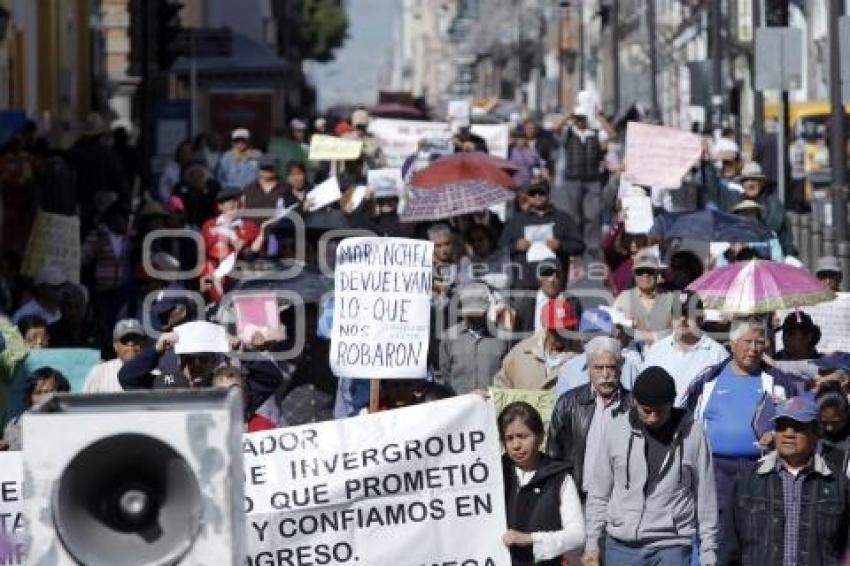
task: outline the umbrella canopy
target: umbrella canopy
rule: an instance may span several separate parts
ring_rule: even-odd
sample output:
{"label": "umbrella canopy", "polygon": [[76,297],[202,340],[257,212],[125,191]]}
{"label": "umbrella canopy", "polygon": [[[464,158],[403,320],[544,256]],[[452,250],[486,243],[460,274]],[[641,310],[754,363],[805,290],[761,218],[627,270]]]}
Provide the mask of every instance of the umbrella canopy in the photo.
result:
{"label": "umbrella canopy", "polygon": [[685,212],[669,213],[659,216],[656,220],[651,230],[650,235],[666,238],[679,238],[703,241],[726,242],[758,242],[770,239],[772,234],[769,228],[763,224],[737,215],[713,210],[702,210],[694,212]]}
{"label": "umbrella canopy", "polygon": [[499,185],[485,181],[467,181],[448,184],[441,187],[424,189],[412,187],[410,191],[410,198],[400,217],[401,222],[433,221],[482,211],[491,206],[497,205],[513,199],[515,195],[513,192]]}
{"label": "umbrella canopy", "polygon": [[431,188],[440,188],[455,184],[473,181],[478,182],[485,182],[507,188],[514,187],[514,182],[511,174],[518,168],[509,161],[480,152],[462,152],[440,158],[412,176],[409,183],[416,188],[424,189]]}
{"label": "umbrella canopy", "polygon": [[808,271],[786,264],[765,260],[755,259],[743,262],[736,262],[729,265],[709,271],[690,284],[687,289],[698,293],[706,309],[714,309],[729,314],[756,314],[813,305],[834,299],[836,295]]}

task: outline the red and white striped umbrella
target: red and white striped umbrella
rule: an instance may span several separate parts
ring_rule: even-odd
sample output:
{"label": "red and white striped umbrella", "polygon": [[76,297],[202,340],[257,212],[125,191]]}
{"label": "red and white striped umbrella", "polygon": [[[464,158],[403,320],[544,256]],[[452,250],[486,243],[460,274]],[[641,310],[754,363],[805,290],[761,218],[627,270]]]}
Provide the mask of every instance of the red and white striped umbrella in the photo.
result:
{"label": "red and white striped umbrella", "polygon": [[515,193],[498,184],[487,181],[475,180],[455,182],[432,188],[423,188],[414,186],[410,188],[410,198],[400,216],[402,222],[434,221],[482,211],[491,206],[498,205],[511,200],[515,197]]}

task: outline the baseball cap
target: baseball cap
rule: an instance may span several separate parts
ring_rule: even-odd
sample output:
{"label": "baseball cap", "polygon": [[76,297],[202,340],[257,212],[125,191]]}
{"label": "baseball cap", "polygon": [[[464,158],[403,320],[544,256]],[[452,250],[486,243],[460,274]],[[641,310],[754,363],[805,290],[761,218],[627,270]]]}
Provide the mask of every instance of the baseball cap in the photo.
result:
{"label": "baseball cap", "polygon": [[824,272],[832,272],[841,273],[842,269],[836,256],[824,256],[819,258],[816,264],[815,273],[818,274]]}
{"label": "baseball cap", "polygon": [[261,169],[276,169],[277,165],[277,161],[273,155],[263,154],[258,160],[258,167]]}
{"label": "baseball cap", "polygon": [[817,405],[810,395],[800,395],[789,399],[785,402],[778,406],[772,420],[775,421],[781,418],[785,418],[793,420],[800,423],[811,423],[817,421]]}
{"label": "baseball cap", "polygon": [[306,130],[306,126],[305,122],[298,118],[292,118],[289,123],[290,128],[294,130]]}
{"label": "baseball cap", "polygon": [[231,138],[232,140],[241,139],[250,139],[251,135],[250,136],[250,131],[246,128],[237,128],[232,131]]}
{"label": "baseball cap", "polygon": [[134,335],[135,336],[145,337],[145,332],[140,322],[135,319],[122,319],[115,324],[113,332],[113,340],[118,341],[128,336]]}
{"label": "baseball cap", "polygon": [[489,290],[486,285],[482,284],[472,283],[458,289],[458,293],[460,301],[460,313],[464,316],[481,316],[486,314],[490,306],[490,295]]}
{"label": "baseball cap", "polygon": [[635,258],[632,270],[633,272],[639,269],[652,269],[657,271],[661,268],[659,260],[657,256],[651,253],[642,253]]}
{"label": "baseball cap", "polygon": [[54,287],[62,285],[68,281],[67,277],[63,271],[54,265],[43,265],[34,276],[33,281],[36,286],[43,285]]}
{"label": "baseball cap", "polygon": [[367,111],[363,109],[358,109],[353,112],[351,116],[351,123],[354,127],[367,125],[369,120],[369,115]]}
{"label": "baseball cap", "polygon": [[543,327],[547,330],[574,330],[579,322],[572,304],[564,298],[556,298],[550,300],[545,304],[541,314],[541,322]]}
{"label": "baseball cap", "polygon": [[818,329],[810,315],[801,311],[797,311],[791,313],[786,316],[781,326],[776,331],[786,331],[797,330],[814,331]]}
{"label": "baseball cap", "polygon": [[757,211],[761,214],[763,214],[763,207],[757,202],[753,200],[749,199],[743,199],[732,208],[732,212],[735,213],[753,210]]}

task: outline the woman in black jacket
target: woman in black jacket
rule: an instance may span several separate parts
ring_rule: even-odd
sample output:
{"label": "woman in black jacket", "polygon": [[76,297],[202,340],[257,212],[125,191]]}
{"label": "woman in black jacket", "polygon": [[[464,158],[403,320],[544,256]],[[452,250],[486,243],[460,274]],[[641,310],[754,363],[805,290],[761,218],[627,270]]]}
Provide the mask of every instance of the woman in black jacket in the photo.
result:
{"label": "woman in black jacket", "polygon": [[539,450],[544,436],[544,427],[541,417],[534,407],[524,402],[514,402],[504,408],[498,418],[499,433],[504,447],[503,466],[508,530],[502,537],[503,542],[510,548],[513,566],[531,566],[536,564],[558,566],[564,552],[584,548],[584,521],[576,487],[564,464],[550,459]]}

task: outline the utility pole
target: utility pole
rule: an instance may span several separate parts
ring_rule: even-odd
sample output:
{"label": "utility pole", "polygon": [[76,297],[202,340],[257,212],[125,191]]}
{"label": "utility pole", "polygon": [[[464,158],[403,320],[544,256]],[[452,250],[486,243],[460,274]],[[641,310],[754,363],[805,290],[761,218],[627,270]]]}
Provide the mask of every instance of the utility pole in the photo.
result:
{"label": "utility pole", "polygon": [[[762,92],[753,88],[754,98],[754,103],[753,107],[754,113],[754,121],[753,125],[754,139],[757,146],[765,136],[764,125],[764,97]],[[764,0],[752,0],[752,13],[753,37],[755,37],[755,30],[763,25],[761,5]],[[752,72],[751,75],[751,82],[755,86],[755,66],[754,61],[755,57],[754,54],[751,63]]]}
{"label": "utility pole", "polygon": [[832,181],[833,223],[837,242],[846,244],[848,238],[847,219],[846,170],[846,133],[845,114],[843,102],[839,34],[839,17],[843,15],[843,0],[830,0],[828,17],[830,93],[831,110],[830,119],[830,137],[829,144]]}
{"label": "utility pole", "polygon": [[613,110],[615,118],[620,110],[620,62],[619,51],[620,47],[619,28],[619,0],[612,0],[610,22],[612,36],[611,43],[611,47],[612,51],[611,56],[612,72]]}
{"label": "utility pole", "polygon": [[652,112],[654,118],[660,121],[661,117],[657,83],[658,68],[657,51],[656,19],[655,0],[647,0],[647,26],[649,38],[650,74],[650,88]]}
{"label": "utility pole", "polygon": [[711,122],[714,138],[719,139],[722,130],[723,120],[722,50],[722,8],[720,0],[709,0],[710,8],[710,18],[709,27],[712,64],[712,94],[711,103],[712,109]]}

